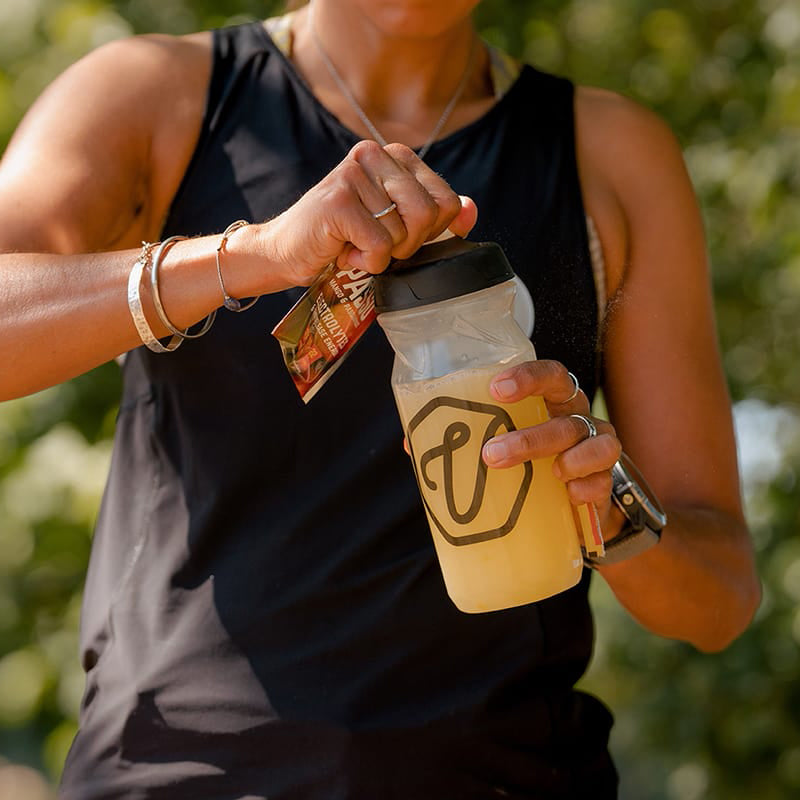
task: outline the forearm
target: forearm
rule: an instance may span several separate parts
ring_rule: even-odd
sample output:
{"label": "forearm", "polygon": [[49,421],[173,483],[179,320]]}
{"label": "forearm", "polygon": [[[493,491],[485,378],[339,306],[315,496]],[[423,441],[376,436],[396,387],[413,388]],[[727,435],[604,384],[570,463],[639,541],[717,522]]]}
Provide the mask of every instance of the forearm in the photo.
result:
{"label": "forearm", "polygon": [[[391,258],[406,258],[447,229],[464,237],[475,223],[477,210],[470,198],[461,198],[407,147],[364,141],[354,146],[344,160],[288,209],[264,224],[247,225],[230,236],[220,259],[227,294],[238,299],[308,284],[331,262],[375,273],[385,268]],[[5,332],[0,344],[0,401],[31,393],[81,373],[141,344],[127,306],[127,282],[140,250],[80,256],[22,254],[36,235],[11,224],[12,211],[5,229],[0,230],[0,284],[0,314]],[[159,273],[160,295],[168,317],[176,328],[185,329],[221,305],[224,299],[214,256],[221,239],[217,235],[178,242],[168,252]],[[145,314],[156,337],[169,332],[157,324],[145,279],[141,294]],[[391,202],[397,213],[391,221],[371,210],[385,208]],[[75,242],[92,241],[79,226],[73,232]],[[382,188],[390,176],[397,202]],[[50,238],[39,248],[58,250]]]}
{"label": "forearm", "polygon": [[712,652],[723,649],[744,630],[755,612],[760,598],[760,588],[746,525],[737,516],[710,509],[668,508],[668,522],[659,545],[630,560],[600,568],[602,574],[623,606],[645,627],[657,634],[690,642],[700,650]]}
{"label": "forearm", "polygon": [[[81,255],[28,254],[16,253],[0,255],[0,317],[3,329],[0,345],[0,401],[22,396],[67,380],[142,344],[132,320],[127,301],[128,276],[140,253],[139,249]],[[220,238],[216,235],[179,242],[166,254],[160,274],[160,295],[169,319],[180,329],[190,327],[222,304],[222,294],[216,270],[215,250]],[[253,242],[260,237],[257,231],[241,230],[235,234],[222,260],[227,292],[236,297],[282,289],[290,284]],[[146,272],[140,290],[144,313],[156,337],[169,334],[156,316]]]}

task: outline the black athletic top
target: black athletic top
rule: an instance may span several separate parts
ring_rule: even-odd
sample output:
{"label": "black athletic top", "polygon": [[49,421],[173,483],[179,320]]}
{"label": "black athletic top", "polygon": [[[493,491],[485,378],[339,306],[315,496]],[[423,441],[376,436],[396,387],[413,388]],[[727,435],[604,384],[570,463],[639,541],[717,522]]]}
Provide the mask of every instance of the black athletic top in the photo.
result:
{"label": "black athletic top", "polygon": [[[598,701],[571,688],[587,667],[594,635],[587,600],[588,576],[574,589],[538,604],[482,615],[459,613],[446,595],[390,390],[391,349],[376,324],[308,407],[298,397],[270,331],[301,293],[297,289],[265,296],[246,314],[221,310],[211,332],[166,356],[141,347],[128,355],[109,482],[100,513],[85,592],[81,648],[87,680],[78,733],[65,769],[61,795],[71,800],[289,798],[336,800],[615,797],[617,778],[605,747],[612,718]],[[561,359],[591,398],[596,384],[596,299],[575,157],[572,84],[526,67],[502,99],[484,116],[433,145],[426,161],[458,191],[476,199],[480,217],[470,239],[498,241],[529,288],[536,307],[535,345],[540,357]],[[215,32],[213,71],[201,137],[162,234],[218,233],[235,219],[263,220],[281,212],[339,162],[358,138],[319,104],[259,23]]]}

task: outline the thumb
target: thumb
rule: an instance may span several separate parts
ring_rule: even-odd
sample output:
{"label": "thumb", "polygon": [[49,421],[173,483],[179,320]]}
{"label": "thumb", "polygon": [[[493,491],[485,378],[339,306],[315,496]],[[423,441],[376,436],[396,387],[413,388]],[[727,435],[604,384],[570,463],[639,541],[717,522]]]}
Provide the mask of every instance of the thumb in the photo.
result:
{"label": "thumb", "polygon": [[469,196],[460,195],[461,205],[461,210],[454,220],[450,224],[448,228],[452,233],[462,238],[466,237],[474,226],[477,220],[478,210],[474,201]]}

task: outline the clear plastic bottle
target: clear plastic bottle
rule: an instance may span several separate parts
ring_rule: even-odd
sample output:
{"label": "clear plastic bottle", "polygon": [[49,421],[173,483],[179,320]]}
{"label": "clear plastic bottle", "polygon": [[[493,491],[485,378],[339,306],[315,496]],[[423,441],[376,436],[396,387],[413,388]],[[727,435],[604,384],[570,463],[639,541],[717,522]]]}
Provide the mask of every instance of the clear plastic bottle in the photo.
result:
{"label": "clear plastic bottle", "polygon": [[392,385],[448,594],[460,611],[483,612],[534,602],[569,588],[579,581],[583,564],[573,511],[563,483],[552,473],[552,457],[504,469],[488,469],[480,456],[484,443],[494,435],[539,424],[549,418],[542,397],[530,397],[515,403],[498,403],[488,391],[492,377],[513,364],[535,359],[534,347],[513,319],[514,275],[499,245],[452,239],[423,247],[411,260],[400,262],[375,280],[377,317],[396,353]]}

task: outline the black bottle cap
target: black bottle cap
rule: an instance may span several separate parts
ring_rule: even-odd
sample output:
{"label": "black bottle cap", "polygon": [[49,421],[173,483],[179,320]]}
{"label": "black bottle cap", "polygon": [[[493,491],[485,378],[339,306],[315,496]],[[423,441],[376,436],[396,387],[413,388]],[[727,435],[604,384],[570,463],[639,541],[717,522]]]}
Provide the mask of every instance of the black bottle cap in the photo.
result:
{"label": "black bottle cap", "polygon": [[472,243],[457,237],[425,245],[407,260],[393,260],[385,272],[376,276],[374,281],[376,310],[378,314],[423,306],[485,289],[512,279],[514,273],[501,247],[493,242]]}

